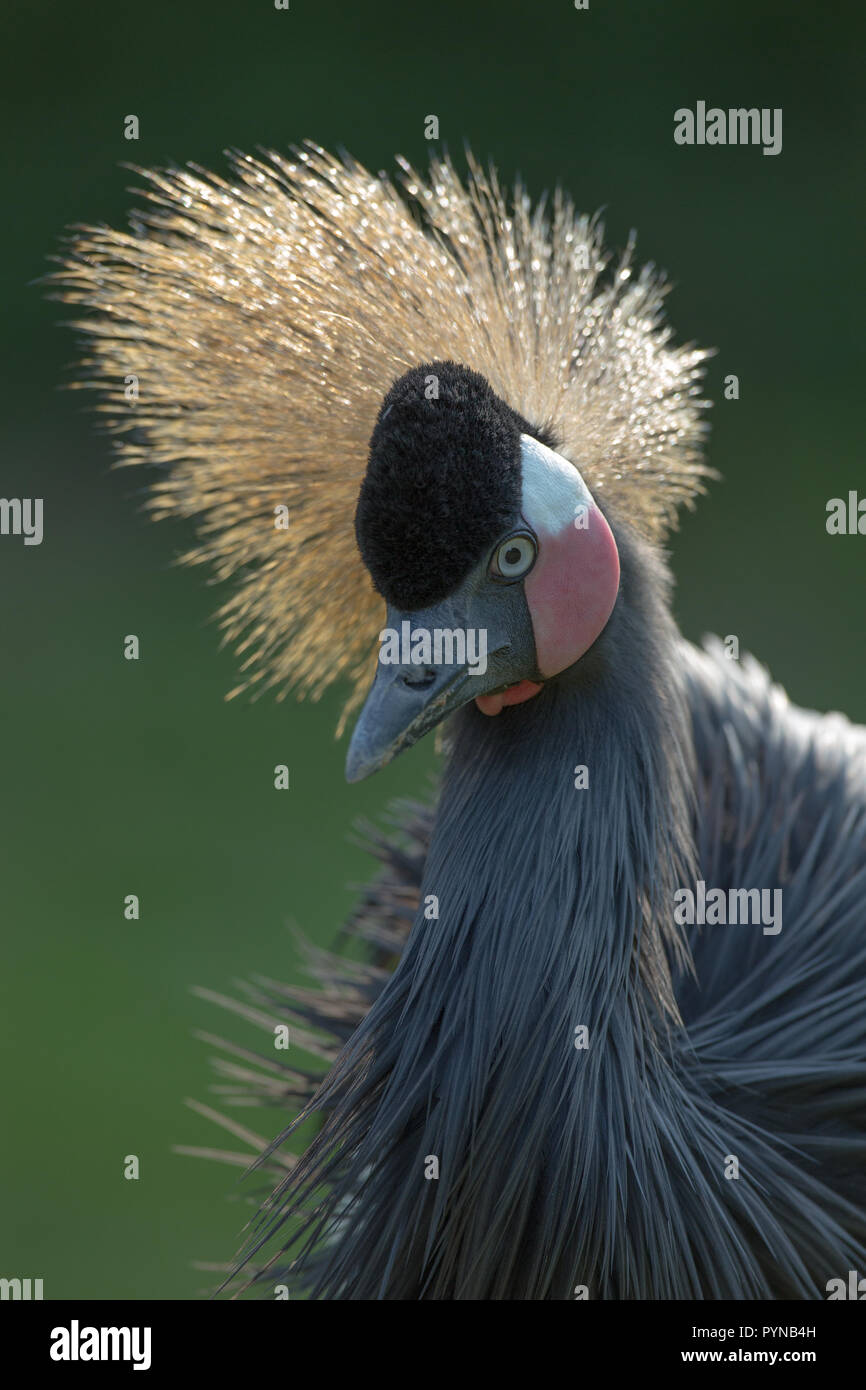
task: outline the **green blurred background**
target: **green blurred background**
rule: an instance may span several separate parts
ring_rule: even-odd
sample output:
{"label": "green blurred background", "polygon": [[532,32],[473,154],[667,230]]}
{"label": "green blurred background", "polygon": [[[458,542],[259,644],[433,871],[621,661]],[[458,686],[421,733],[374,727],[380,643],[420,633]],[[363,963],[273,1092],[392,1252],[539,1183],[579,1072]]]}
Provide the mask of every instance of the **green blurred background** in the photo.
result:
{"label": "green blurred background", "polygon": [[[170,1145],[221,1143],[221,1135],[181,1103],[186,1095],[208,1100],[207,1050],[191,1029],[223,1029],[223,1017],[187,991],[194,982],[220,990],[248,971],[297,978],[291,922],[330,942],[370,864],[347,840],[354,820],[423,785],[435,759],[429,741],[369,783],[347,788],[333,731],[339,699],[315,705],[223,703],[236,669],[209,619],[218,595],[172,561],[191,539],[181,526],[151,527],[140,514],[142,478],[107,471],[111,452],[77,397],[57,389],[75,352],[62,310],[33,286],[66,223],[121,220],[132,200],[121,164],[193,160],[222,171],[224,147],[285,146],[304,137],[349,149],[369,167],[389,167],[394,152],[425,162],[424,116],[438,114],[443,141],[459,155],[464,139],[537,194],[560,179],[588,212],[604,205],[610,243],[620,248],[636,227],[639,257],[665,266],[677,286],[668,304],[678,337],[713,345],[711,460],[725,476],[674,540],[678,616],[687,635],[734,633],[767,663],[798,702],[866,719],[863,647],[865,539],[826,536],[825,501],[866,483],[860,448],[863,210],[860,6],[596,0],[582,13],[570,1],[361,5],[297,0],[283,13],[271,1],[33,7],[7,2],[3,16],[4,302],[7,348],[1,495],[44,497],[46,536],[40,548],[0,538],[2,653],[3,1116],[0,1185],[0,1275],[44,1278],[46,1297],[194,1297],[209,1282],[191,1263],[229,1258],[246,1215],[235,1170],[172,1154]],[[701,99],[710,105],[784,108],[784,151],[773,159],[756,148],[680,148],[673,143],[673,110]],[[121,903],[128,892],[141,894],[142,920],[126,923]],[[141,634],[142,660],[122,660],[122,635]],[[278,1118],[244,1110],[238,1116],[270,1136]],[[292,791],[273,791],[274,763],[290,764]],[[724,401],[721,382],[732,371],[740,377],[740,401]],[[122,1179],[125,1154],[140,1155],[140,1181]],[[122,139],[125,114],[140,116],[138,144]]]}

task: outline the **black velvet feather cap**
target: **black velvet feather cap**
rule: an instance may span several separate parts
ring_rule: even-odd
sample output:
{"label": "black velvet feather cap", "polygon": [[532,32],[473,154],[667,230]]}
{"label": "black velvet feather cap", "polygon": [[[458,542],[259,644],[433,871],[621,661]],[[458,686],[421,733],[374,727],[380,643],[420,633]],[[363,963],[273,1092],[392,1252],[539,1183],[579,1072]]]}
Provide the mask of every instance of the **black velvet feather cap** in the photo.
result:
{"label": "black velvet feather cap", "polygon": [[536,430],[499,398],[482,375],[452,361],[434,361],[416,366],[395,381],[384,398],[371,439],[367,471],[361,488],[354,522],[359,548],[378,592],[392,605],[408,612],[440,601],[456,588],[519,513],[521,496],[520,436],[523,432],[544,439],[546,432]]}

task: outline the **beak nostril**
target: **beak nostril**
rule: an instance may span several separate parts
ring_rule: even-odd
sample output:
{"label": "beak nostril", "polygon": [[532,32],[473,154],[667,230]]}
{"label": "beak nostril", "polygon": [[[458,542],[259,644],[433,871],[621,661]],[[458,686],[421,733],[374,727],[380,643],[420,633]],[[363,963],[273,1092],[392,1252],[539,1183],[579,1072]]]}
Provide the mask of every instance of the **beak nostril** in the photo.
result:
{"label": "beak nostril", "polygon": [[436,670],[429,667],[418,667],[404,673],[401,678],[403,684],[414,689],[424,689],[433,684],[436,679]]}

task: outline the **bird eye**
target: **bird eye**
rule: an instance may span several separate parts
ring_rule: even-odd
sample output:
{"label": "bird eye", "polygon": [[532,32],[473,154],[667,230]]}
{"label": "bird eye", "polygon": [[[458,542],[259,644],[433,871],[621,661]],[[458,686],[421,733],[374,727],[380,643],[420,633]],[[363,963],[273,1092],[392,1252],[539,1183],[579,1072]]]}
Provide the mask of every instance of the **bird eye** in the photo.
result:
{"label": "bird eye", "polygon": [[537,548],[534,538],[529,534],[521,532],[508,537],[499,544],[491,560],[491,573],[494,578],[509,581],[523,577],[531,569],[537,554]]}

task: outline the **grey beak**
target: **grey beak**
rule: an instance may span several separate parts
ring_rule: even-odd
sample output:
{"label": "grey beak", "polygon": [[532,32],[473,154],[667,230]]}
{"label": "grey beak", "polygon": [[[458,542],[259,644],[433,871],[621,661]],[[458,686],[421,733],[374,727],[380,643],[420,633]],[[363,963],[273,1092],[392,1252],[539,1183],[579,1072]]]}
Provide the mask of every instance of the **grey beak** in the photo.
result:
{"label": "grey beak", "polygon": [[463,671],[408,666],[380,666],[352,736],[346,762],[346,777],[349,782],[360,781],[392,760],[399,752],[413,744],[451,712],[473,697],[468,687],[473,678]]}
{"label": "grey beak", "polygon": [[[390,660],[383,641],[375,679],[353,733],[346,761],[346,780],[357,782],[384,766],[465,703],[524,676],[534,667],[534,644],[522,594],[489,597],[484,573],[473,575],[454,595],[429,608],[408,613],[388,607],[386,631],[397,635],[399,660]],[[438,633],[447,635],[432,651],[432,661],[409,655],[414,635]]]}
{"label": "grey beak", "polygon": [[[348,782],[359,781],[390,762],[399,752],[415,743],[451,712],[485,690],[483,675],[473,676],[467,664],[453,659],[458,655],[452,642],[450,651],[438,653],[452,659],[438,663],[414,660],[386,661],[386,647],[383,642],[375,678],[353,733],[347,756],[346,775]],[[411,634],[465,631],[465,615],[451,599],[411,614],[388,607],[386,631],[395,635],[403,656],[410,656]]]}

